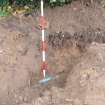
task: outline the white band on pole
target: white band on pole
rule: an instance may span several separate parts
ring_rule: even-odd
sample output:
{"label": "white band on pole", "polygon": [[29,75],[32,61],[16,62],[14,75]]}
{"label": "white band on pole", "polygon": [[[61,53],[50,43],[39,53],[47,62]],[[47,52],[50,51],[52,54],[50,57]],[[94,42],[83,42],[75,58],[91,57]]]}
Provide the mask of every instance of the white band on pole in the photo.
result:
{"label": "white band on pole", "polygon": [[46,74],[46,70],[43,70],[43,75],[45,79]]}
{"label": "white band on pole", "polygon": [[45,62],[45,58],[46,60],[45,55],[45,51],[42,51],[43,62]]}
{"label": "white band on pole", "polygon": [[41,0],[41,16],[44,16],[44,9],[43,11],[44,6],[42,5],[44,5],[43,0]]}
{"label": "white band on pole", "polygon": [[45,30],[42,30],[42,40],[44,43],[45,39]]}

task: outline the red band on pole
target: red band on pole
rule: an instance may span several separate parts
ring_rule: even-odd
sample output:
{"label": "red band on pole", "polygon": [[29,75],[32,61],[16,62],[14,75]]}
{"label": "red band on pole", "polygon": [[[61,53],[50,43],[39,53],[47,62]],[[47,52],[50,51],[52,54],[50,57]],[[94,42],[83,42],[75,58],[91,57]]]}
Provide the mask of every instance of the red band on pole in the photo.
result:
{"label": "red band on pole", "polygon": [[42,51],[45,51],[46,49],[45,41],[41,41],[40,48]]}
{"label": "red band on pole", "polygon": [[44,62],[42,62],[41,68],[42,72],[43,70],[47,70],[47,66],[48,66],[46,61]]}
{"label": "red band on pole", "polygon": [[42,29],[45,29],[47,25],[47,23],[44,17],[45,16],[40,16],[39,20],[39,24]]}

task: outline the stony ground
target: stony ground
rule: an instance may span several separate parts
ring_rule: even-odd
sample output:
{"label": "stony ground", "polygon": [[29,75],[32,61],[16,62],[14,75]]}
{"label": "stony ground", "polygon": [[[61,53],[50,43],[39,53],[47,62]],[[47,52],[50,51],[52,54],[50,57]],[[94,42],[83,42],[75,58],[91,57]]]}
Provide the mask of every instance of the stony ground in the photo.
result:
{"label": "stony ground", "polygon": [[95,3],[91,5],[81,5],[81,3],[77,1],[69,5],[62,7],[58,7],[50,9],[49,8],[45,10],[45,14],[47,19],[49,23],[47,29],[46,35],[47,43],[47,59],[49,63],[48,66],[48,73],[55,77],[55,79],[44,85],[38,84],[38,82],[41,78],[40,74],[41,54],[39,47],[39,44],[41,36],[40,30],[38,24],[38,20],[39,12],[37,12],[28,16],[19,15],[15,16],[11,16],[5,19],[5,18],[0,20],[0,105],[104,105],[105,101],[105,88],[104,84],[105,80],[105,54],[104,56],[105,48],[105,20],[105,10],[99,4]]}

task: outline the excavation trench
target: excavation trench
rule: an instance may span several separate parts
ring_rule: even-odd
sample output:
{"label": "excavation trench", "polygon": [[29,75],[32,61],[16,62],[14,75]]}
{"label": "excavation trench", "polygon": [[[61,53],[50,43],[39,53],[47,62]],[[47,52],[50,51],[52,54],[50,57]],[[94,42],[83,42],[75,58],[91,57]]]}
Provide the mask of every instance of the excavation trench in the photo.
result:
{"label": "excavation trench", "polygon": [[[47,91],[51,91],[51,90],[53,87],[65,89],[67,86],[68,82],[68,78],[72,77],[76,71],[78,69],[74,69],[76,66],[77,65],[81,62],[81,58],[85,57],[89,47],[90,47],[92,43],[101,43],[99,44],[105,43],[105,31],[103,31],[99,29],[94,30],[89,28],[89,29],[80,32],[76,32],[73,34],[71,34],[67,32],[58,32],[50,33],[47,37],[47,52],[48,68],[48,72],[53,76],[57,77],[57,78],[48,82],[49,83],[44,85],[42,84],[38,84],[38,82],[40,79],[40,73],[38,74],[35,72],[31,72],[30,77],[30,83],[31,83],[28,89],[28,93],[27,91],[27,87],[26,87],[21,90],[20,89],[20,94],[23,94],[24,97],[27,92],[29,101],[33,99],[33,97],[36,98],[46,96],[45,93]],[[72,86],[74,86],[70,79],[69,85]],[[38,70],[39,72],[39,69]]]}
{"label": "excavation trench", "polygon": [[[59,78],[57,80],[53,81],[53,86],[63,87],[65,86],[68,75],[72,75],[73,70],[72,69],[79,63],[80,59],[87,51],[89,47],[93,43],[101,43],[99,44],[105,43],[105,31],[103,31],[99,29],[94,30],[90,28],[89,29],[79,32],[75,32],[73,35],[67,32],[56,32],[49,34],[48,38],[47,36],[48,51],[48,55],[49,69],[48,67],[49,72],[50,72],[55,75],[58,75]],[[51,84],[50,85],[51,87]]]}

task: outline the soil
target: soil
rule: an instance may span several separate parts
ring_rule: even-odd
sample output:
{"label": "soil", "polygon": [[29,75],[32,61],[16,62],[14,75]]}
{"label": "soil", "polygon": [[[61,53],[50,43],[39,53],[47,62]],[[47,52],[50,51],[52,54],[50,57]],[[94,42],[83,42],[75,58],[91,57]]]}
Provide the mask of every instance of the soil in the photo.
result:
{"label": "soil", "polygon": [[48,8],[45,9],[45,15],[48,21],[48,25],[46,31],[47,54],[48,68],[48,74],[55,78],[45,84],[39,84],[38,81],[42,78],[40,70],[41,62],[41,52],[39,43],[41,38],[41,33],[40,29],[38,25],[38,19],[40,12],[38,11],[29,15],[18,14],[18,15],[0,19],[0,105],[104,105],[105,103],[105,64],[105,30],[105,10],[99,3],[95,2],[91,4],[86,5],[82,4],[78,1],[74,1],[71,5],[66,5],[62,7]]}

